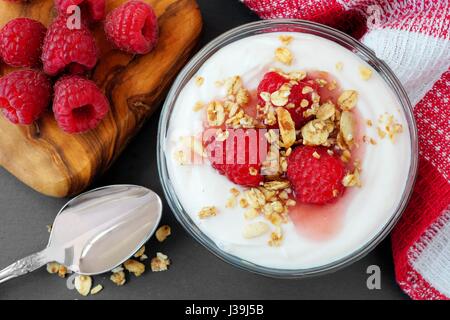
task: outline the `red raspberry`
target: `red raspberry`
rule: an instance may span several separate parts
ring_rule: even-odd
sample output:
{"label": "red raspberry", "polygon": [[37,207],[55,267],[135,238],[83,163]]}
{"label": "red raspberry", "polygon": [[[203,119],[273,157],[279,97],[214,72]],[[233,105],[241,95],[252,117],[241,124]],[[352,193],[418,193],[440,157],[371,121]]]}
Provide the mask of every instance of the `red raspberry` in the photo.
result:
{"label": "red raspberry", "polygon": [[65,15],[67,14],[67,10],[70,6],[74,5],[79,6],[82,12],[86,12],[89,14],[89,18],[93,21],[102,21],[105,17],[105,0],[55,0],[55,5],[59,13]]}
{"label": "red raspberry", "polygon": [[49,75],[53,76],[67,69],[70,72],[83,72],[94,68],[97,62],[99,53],[95,40],[92,34],[84,24],[78,29],[69,29],[67,26],[67,17],[59,16],[51,25],[48,30],[44,41],[42,59],[44,66],[44,71]]}
{"label": "red raspberry", "polygon": [[[296,199],[301,203],[316,204],[323,204],[331,202],[338,197],[343,195],[344,187],[342,183],[345,173],[345,168],[343,163],[337,155],[332,155],[328,154],[327,150],[323,148],[306,146],[301,146],[296,148],[288,158],[288,163],[287,176],[293,188]],[[321,158],[313,157],[315,151]]]}
{"label": "red raspberry", "polygon": [[32,124],[42,114],[49,104],[51,97],[52,90],[50,81],[43,73],[33,70],[18,70],[0,78],[0,108],[5,116],[13,123],[27,125]]}
{"label": "red raspberry", "polygon": [[264,92],[272,93],[276,91],[284,84],[288,82],[288,79],[278,73],[274,71],[273,71],[266,73],[260,83],[257,90],[258,96],[258,100],[261,105],[264,105],[265,103],[263,99],[260,96],[261,93]]}
{"label": "red raspberry", "polygon": [[7,23],[0,31],[0,53],[5,63],[15,67],[34,67],[39,65],[42,48],[42,44],[45,36],[46,30],[45,26],[41,22],[26,18],[17,18]]}
{"label": "red raspberry", "polygon": [[61,129],[69,133],[81,133],[95,128],[106,115],[109,110],[109,104],[107,99],[95,83],[79,76],[64,76],[55,85],[55,90],[53,106],[53,111],[57,122]]}
{"label": "red raspberry", "polygon": [[[299,83],[291,88],[291,93],[289,97],[289,103],[293,103],[295,106],[295,108],[289,110],[293,119],[296,124],[297,128],[299,128],[305,124],[309,119],[303,116],[303,112],[307,110],[308,108],[312,106],[313,102],[312,97],[312,93],[308,93],[304,94],[302,92],[305,87],[310,87],[316,92],[319,90],[318,85],[312,80],[302,80],[304,81],[299,81]],[[304,108],[300,106],[303,99],[308,100],[308,106]]]}
{"label": "red raspberry", "polygon": [[134,54],[145,54],[151,51],[155,46],[158,40],[158,23],[157,18],[151,6],[141,1],[129,1],[109,13],[105,22],[105,31],[108,38],[117,48],[126,52]]}
{"label": "red raspberry", "polygon": [[211,162],[212,167],[216,169],[220,174],[224,175],[231,181],[239,185],[250,187],[258,187],[263,180],[261,172],[261,163],[265,158],[266,154],[260,154],[260,149],[265,146],[267,141],[263,135],[259,134],[259,130],[243,129],[228,129],[229,137],[224,141],[218,141],[213,137],[211,142],[207,145],[208,156]]}
{"label": "red raspberry", "polygon": [[[301,108],[301,101],[304,99],[308,100],[308,106],[312,105],[312,93],[303,94],[302,91],[305,86],[310,86],[315,91],[317,91],[318,87],[314,81],[308,80],[310,81],[301,81],[296,85],[291,88],[291,93],[287,104],[291,103],[296,106],[293,108],[288,108],[292,118],[296,125],[296,128],[299,128],[309,120],[303,116],[303,112],[308,108]],[[264,92],[272,93],[278,90],[284,84],[289,82],[289,79],[288,79],[276,72],[272,71],[265,74],[257,89],[258,99],[258,103],[261,105],[265,105],[264,101],[260,96],[261,93]]]}

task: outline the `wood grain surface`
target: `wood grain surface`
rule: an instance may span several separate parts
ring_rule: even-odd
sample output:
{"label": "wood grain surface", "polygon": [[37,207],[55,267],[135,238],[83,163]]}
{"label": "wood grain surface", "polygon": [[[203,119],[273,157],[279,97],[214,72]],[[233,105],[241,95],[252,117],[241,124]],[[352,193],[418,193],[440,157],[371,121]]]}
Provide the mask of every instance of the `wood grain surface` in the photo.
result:
{"label": "wood grain surface", "polygon": [[[19,126],[11,124],[4,116],[0,114],[0,164],[19,179],[37,191],[50,196],[59,197],[74,195],[86,189],[95,177],[107,170],[158,105],[175,76],[188,59],[202,29],[202,19],[195,0],[145,0],[156,10],[160,28],[160,40],[155,50],[145,56],[133,56],[113,49],[106,39],[101,24],[96,25],[93,31],[101,52],[99,62],[92,74],[92,79],[103,89],[111,104],[111,109],[108,115],[96,129],[84,134],[70,135],[59,129],[49,108],[45,115],[32,126]],[[55,16],[52,0],[35,0],[24,3],[16,3],[0,0],[0,28],[11,19],[18,17],[30,17],[48,25]],[[107,0],[107,12],[127,1],[122,0]],[[0,62],[0,76],[13,70]],[[149,145],[150,149],[156,145]]]}

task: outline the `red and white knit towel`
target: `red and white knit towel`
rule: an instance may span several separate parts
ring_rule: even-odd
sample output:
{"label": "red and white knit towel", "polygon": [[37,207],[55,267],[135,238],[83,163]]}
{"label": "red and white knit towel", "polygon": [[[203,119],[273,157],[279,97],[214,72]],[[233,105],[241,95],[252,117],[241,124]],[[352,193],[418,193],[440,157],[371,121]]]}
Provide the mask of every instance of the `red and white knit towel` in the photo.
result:
{"label": "red and white knit towel", "polygon": [[241,0],[262,18],[294,18],[310,20],[333,26],[359,39],[376,52],[377,56],[387,62],[404,85],[415,108],[414,113],[418,124],[420,151],[419,173],[413,196],[406,212],[392,233],[392,244],[397,281],[403,290],[414,299],[450,299],[450,69],[450,7],[449,0]]}

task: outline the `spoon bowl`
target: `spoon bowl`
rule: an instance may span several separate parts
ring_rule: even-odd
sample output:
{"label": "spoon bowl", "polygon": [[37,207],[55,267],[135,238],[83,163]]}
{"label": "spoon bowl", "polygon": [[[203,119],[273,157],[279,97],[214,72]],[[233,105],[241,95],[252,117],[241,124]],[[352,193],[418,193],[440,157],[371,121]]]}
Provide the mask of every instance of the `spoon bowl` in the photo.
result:
{"label": "spoon bowl", "polygon": [[56,261],[68,267],[71,271],[85,275],[97,274],[106,272],[121,264],[140,248],[151,236],[155,231],[160,221],[162,212],[162,204],[158,195],[152,191],[143,187],[127,185],[115,185],[96,189],[80,195],[70,201],[61,209],[56,218],[49,240],[48,248],[64,249],[64,251],[56,252]]}

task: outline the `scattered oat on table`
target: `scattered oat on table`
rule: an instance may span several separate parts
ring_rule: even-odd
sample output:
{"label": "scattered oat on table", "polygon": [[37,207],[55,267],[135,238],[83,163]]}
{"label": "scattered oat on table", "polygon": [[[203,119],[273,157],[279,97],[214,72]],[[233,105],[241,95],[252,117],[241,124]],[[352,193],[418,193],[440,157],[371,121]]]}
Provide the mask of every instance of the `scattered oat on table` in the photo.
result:
{"label": "scattered oat on table", "polygon": [[119,271],[117,272],[112,272],[114,273],[110,276],[110,280],[118,286],[122,286],[126,283],[126,279],[125,274],[123,271]]}
{"label": "scattered oat on table", "polygon": [[168,267],[171,263],[167,255],[165,255],[162,253],[158,252],[156,256],[151,261],[151,270],[154,272],[159,272],[168,270]]}
{"label": "scattered oat on table", "polygon": [[89,295],[92,285],[92,278],[89,276],[79,275],[77,276],[76,276],[74,284],[75,284],[75,288],[82,296],[86,296]]}
{"label": "scattered oat on table", "polygon": [[158,241],[161,242],[165,241],[171,234],[171,227],[167,225],[164,225],[157,229],[155,236]]}
{"label": "scattered oat on table", "polygon": [[95,295],[99,293],[99,292],[103,290],[103,286],[100,284],[98,284],[98,285],[91,289],[90,293],[91,295]]}
{"label": "scattered oat on table", "polygon": [[132,273],[137,277],[141,276],[145,271],[145,266],[144,264],[140,262],[135,260],[130,259],[123,263],[125,269],[131,273]]}

